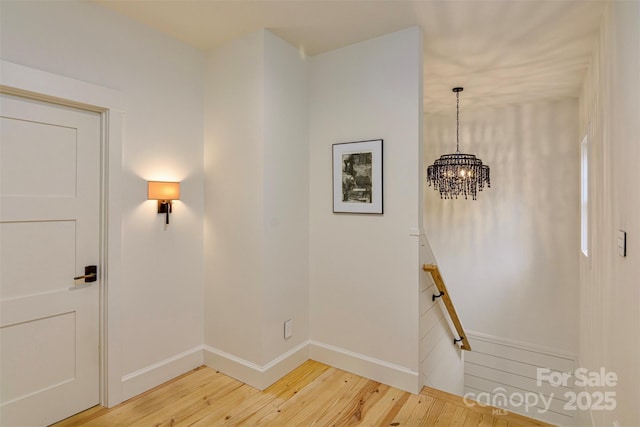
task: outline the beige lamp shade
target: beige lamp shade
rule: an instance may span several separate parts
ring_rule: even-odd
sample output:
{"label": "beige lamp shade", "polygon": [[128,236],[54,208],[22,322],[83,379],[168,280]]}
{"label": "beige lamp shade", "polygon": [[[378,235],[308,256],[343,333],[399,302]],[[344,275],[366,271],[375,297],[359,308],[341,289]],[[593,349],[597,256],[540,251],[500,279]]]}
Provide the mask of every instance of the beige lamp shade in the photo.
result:
{"label": "beige lamp shade", "polygon": [[148,184],[148,200],[180,200],[180,182],[171,182],[149,181]]}

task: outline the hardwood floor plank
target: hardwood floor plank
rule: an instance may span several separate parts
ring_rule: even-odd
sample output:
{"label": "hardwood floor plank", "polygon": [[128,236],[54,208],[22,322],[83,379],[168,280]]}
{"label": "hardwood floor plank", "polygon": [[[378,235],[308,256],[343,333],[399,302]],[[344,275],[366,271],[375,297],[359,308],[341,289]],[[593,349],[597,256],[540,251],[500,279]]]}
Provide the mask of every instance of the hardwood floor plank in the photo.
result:
{"label": "hardwood floor plank", "polygon": [[424,425],[428,426],[432,426],[436,425],[438,419],[445,406],[446,402],[442,400],[436,399],[434,403],[429,407],[426,414],[424,418]]}
{"label": "hardwood floor plank", "polygon": [[313,360],[308,360],[293,371],[264,390],[264,394],[273,394],[285,400],[288,399],[315,380],[331,367]]}
{"label": "hardwood floor plank", "polygon": [[124,425],[131,426],[139,420],[164,409],[173,406],[176,402],[198,390],[208,387],[215,388],[223,384],[235,384],[232,379],[211,369],[203,369],[195,371],[193,375],[184,377],[178,381],[168,384],[166,388],[156,388],[146,393],[142,396],[136,397],[115,407],[107,414],[92,421],[91,427],[108,427]]}
{"label": "hardwood floor plank", "polygon": [[438,415],[434,424],[429,424],[435,427],[447,426],[451,425],[452,420],[457,409],[457,406],[450,403],[449,402],[445,402],[441,410]]}
{"label": "hardwood floor plank", "polygon": [[389,405],[384,403],[389,399],[390,392],[398,390],[374,381],[370,381],[355,397],[349,407],[340,414],[332,419],[327,419],[331,425],[347,426],[362,425],[373,425],[381,419],[389,410]]}
{"label": "hardwood floor plank", "polygon": [[499,418],[494,418],[493,427],[508,427],[510,424],[507,420]]}
{"label": "hardwood floor plank", "polygon": [[217,374],[222,375],[211,369],[203,366],[190,371],[146,392],[132,398],[112,408],[108,409],[98,405],[71,417],[54,424],[55,427],[64,427],[82,425],[92,420],[91,427],[110,426],[115,424],[109,424],[110,420],[116,421],[121,413],[136,410],[143,414],[149,413],[167,403],[160,400],[159,396],[168,395],[168,401],[171,401],[183,393],[188,393],[189,388],[197,386],[199,383],[204,383],[208,382],[210,377]]}
{"label": "hardwood floor plank", "polygon": [[84,424],[109,412],[109,409],[103,407],[99,405],[93,407],[82,412],[81,413],[63,420],[56,424],[57,427],[69,427]]}
{"label": "hardwood floor plank", "polygon": [[268,405],[248,416],[244,420],[245,425],[267,425],[275,420],[283,420],[290,416],[294,416],[296,411],[303,411],[308,404],[313,400],[313,394],[320,396],[320,391],[326,388],[330,388],[343,381],[346,375],[344,377],[336,375],[339,371],[332,368],[328,367],[325,371],[312,382],[302,389],[291,395],[286,399],[276,402],[272,405]]}
{"label": "hardwood floor plank", "polygon": [[499,415],[494,415],[494,411],[496,408],[479,404],[478,402],[470,401],[474,406],[469,406],[461,397],[439,390],[433,389],[428,387],[424,387],[420,394],[430,395],[440,400],[456,405],[464,407],[474,412],[484,413],[486,418],[490,418],[492,425],[495,418],[503,419],[514,426],[533,427],[554,427],[550,424],[511,412],[506,412]]}
{"label": "hardwood floor plank", "polygon": [[358,378],[352,383],[352,387],[346,388],[342,394],[336,398],[333,403],[324,407],[324,411],[319,416],[315,417],[313,422],[318,425],[337,425],[344,426],[358,424],[362,418],[362,415],[366,402],[380,385],[380,383],[370,380],[362,378]]}
{"label": "hardwood floor plank", "polygon": [[249,387],[223,375],[222,377],[217,377],[210,383],[193,390],[192,392],[177,399],[169,405],[165,406],[130,424],[129,427],[142,427],[152,425],[156,427],[180,425],[185,424],[187,419],[193,419],[195,414],[203,414],[208,413],[210,407],[218,404],[223,397],[231,395],[237,390],[242,387]]}
{"label": "hardwood floor plank", "polygon": [[419,426],[425,421],[426,415],[429,409],[433,404],[435,400],[427,396],[415,395],[409,394],[408,397],[389,425],[410,426]]}
{"label": "hardwood floor plank", "polygon": [[286,376],[267,388],[254,399],[245,402],[241,405],[231,409],[225,418],[224,425],[250,425],[250,419],[259,413],[264,408],[266,413],[274,410],[318,378],[321,375],[330,367],[311,360],[308,360],[289,375]]}
{"label": "hardwood floor plank", "polygon": [[315,424],[315,420],[321,416],[328,410],[332,409],[336,402],[335,396],[340,396],[347,392],[362,378],[350,373],[331,368],[326,372],[334,374],[329,379],[325,381],[318,387],[305,389],[279,407],[279,411],[281,411],[264,425],[278,427],[289,425],[300,425],[309,426]]}
{"label": "hardwood floor plank", "polygon": [[467,408],[457,405],[449,404],[452,408],[453,413],[452,414],[451,419],[447,425],[451,427],[462,427],[465,419],[468,412]]}
{"label": "hardwood floor plank", "polygon": [[134,427],[189,426],[200,427],[223,426],[271,426],[275,427],[302,426],[400,426],[519,427],[548,427],[548,424],[513,413],[500,414],[492,408],[466,402],[460,397],[442,391],[426,388],[416,395],[313,361],[309,360],[262,392],[210,368],[201,367],[109,409],[96,406],[54,425],[56,427],[70,427],[79,426],[96,427],[129,426]]}
{"label": "hardwood floor plank", "polygon": [[463,424],[464,427],[491,427],[493,423],[493,417],[479,412],[473,411],[468,411],[468,412]]}
{"label": "hardwood floor plank", "polygon": [[400,410],[409,396],[409,394],[398,389],[383,384],[378,387],[379,398],[371,402],[371,407],[365,411],[361,424],[362,426],[385,425],[390,425],[393,419]]}
{"label": "hardwood floor plank", "polygon": [[229,414],[231,409],[242,405],[260,393],[260,391],[245,384],[240,387],[235,389],[233,393],[229,393],[216,400],[212,399],[207,400],[207,406],[201,406],[198,411],[194,412],[187,418],[175,424],[175,426],[201,426],[224,425],[225,421],[231,418]]}

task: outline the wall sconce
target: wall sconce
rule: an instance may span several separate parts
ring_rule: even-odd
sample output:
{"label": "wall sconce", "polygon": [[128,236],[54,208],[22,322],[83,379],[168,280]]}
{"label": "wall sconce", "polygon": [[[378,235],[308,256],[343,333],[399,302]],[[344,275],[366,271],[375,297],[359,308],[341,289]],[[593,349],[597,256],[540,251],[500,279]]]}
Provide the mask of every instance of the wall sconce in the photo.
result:
{"label": "wall sconce", "polygon": [[172,210],[172,201],[180,199],[180,182],[171,182],[149,181],[148,184],[148,200],[158,200],[158,208],[157,213],[166,213],[166,224],[169,225],[169,215]]}

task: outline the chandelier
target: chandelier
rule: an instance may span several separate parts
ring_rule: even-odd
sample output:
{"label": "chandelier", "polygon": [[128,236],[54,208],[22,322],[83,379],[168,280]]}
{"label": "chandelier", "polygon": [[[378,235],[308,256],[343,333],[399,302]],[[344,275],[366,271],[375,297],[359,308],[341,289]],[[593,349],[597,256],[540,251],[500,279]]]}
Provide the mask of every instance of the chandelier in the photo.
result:
{"label": "chandelier", "polygon": [[427,179],[429,186],[433,186],[434,190],[439,191],[442,199],[452,199],[464,195],[465,200],[470,194],[473,200],[476,200],[478,191],[482,191],[485,185],[490,188],[490,170],[488,165],[483,165],[482,160],[471,154],[460,153],[459,148],[459,95],[463,88],[457,87],[451,90],[456,93],[456,150],[455,154],[447,154],[443,155],[431,165],[427,169]]}

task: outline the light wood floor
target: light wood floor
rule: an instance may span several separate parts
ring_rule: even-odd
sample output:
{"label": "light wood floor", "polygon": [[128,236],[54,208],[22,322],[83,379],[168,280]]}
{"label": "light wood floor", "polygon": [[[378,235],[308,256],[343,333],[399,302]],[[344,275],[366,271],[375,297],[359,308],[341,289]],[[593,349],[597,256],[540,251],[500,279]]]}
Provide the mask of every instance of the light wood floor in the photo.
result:
{"label": "light wood floor", "polygon": [[492,415],[492,408],[466,407],[461,397],[426,388],[417,396],[311,360],[305,363],[262,392],[207,367],[201,367],[110,409],[97,406],[58,423],[56,427],[79,426],[229,426],[233,425],[254,426],[351,426],[496,426],[505,427],[550,425],[514,414]]}

